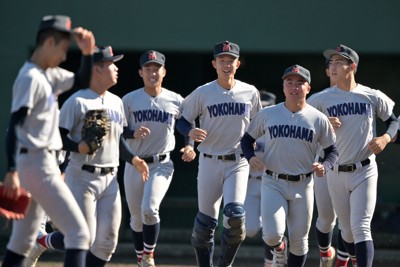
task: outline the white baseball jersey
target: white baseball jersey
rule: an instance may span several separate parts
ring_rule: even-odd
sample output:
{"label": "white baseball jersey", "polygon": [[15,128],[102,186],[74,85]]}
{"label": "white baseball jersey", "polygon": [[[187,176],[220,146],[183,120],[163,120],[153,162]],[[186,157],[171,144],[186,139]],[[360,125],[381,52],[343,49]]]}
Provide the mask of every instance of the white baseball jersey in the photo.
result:
{"label": "white baseball jersey", "polygon": [[183,115],[186,120],[193,121],[199,116],[200,122],[200,128],[208,132],[205,140],[199,144],[198,149],[201,152],[213,155],[225,155],[241,152],[240,143],[241,138],[249,125],[250,121],[261,108],[261,104],[259,96],[259,91],[253,86],[235,79],[235,86],[229,90],[222,88],[215,80],[199,87],[186,97],[184,101]]}
{"label": "white baseball jersey", "polygon": [[[256,115],[250,124],[247,132],[255,139],[264,136],[265,149],[262,159],[267,169],[274,172],[293,175],[304,174],[312,172],[312,164],[319,147],[326,148],[334,144],[335,138],[331,125],[327,117],[316,109],[309,105],[298,112],[294,113],[290,111],[285,107],[284,102],[274,106],[264,108]],[[301,157],[296,153],[290,153],[290,151],[301,151]]]}
{"label": "white baseball jersey", "polygon": [[368,148],[368,144],[376,135],[376,116],[385,121],[391,116],[394,106],[394,102],[381,91],[369,88],[359,84],[350,92],[339,89],[335,86],[324,90],[309,97],[307,101],[308,103],[324,113],[329,117],[338,117],[343,125],[351,125],[351,127],[340,127],[334,130],[337,136],[337,146],[339,153],[338,165],[357,163],[374,155]]}
{"label": "white baseball jersey", "polygon": [[176,120],[180,118],[181,114],[181,108],[183,97],[176,93],[167,89],[163,88],[160,95],[153,97],[144,91],[143,87],[127,94],[122,98],[127,121],[130,128],[135,131],[141,126],[149,128],[151,132],[144,140],[140,139],[127,139],[128,144],[134,152],[135,155],[142,156],[148,156],[158,154],[164,154],[172,151],[175,147],[175,141],[174,130]]}
{"label": "white baseball jersey", "polygon": [[108,91],[102,96],[90,89],[81,89],[66,100],[61,109],[60,118],[60,127],[69,130],[69,137],[75,142],[79,143],[82,139],[82,128],[86,112],[90,110],[101,109],[106,109],[109,115],[111,122],[111,127],[109,132],[105,137],[100,148],[93,154],[83,154],[75,152],[71,152],[70,157],[70,163],[80,165],[87,164],[99,167],[115,167],[119,165],[119,142],[123,129],[126,124],[122,101],[118,96]]}
{"label": "white baseball jersey", "polygon": [[62,143],[58,128],[59,116],[59,109],[57,99],[59,94],[71,88],[74,82],[74,73],[61,68],[50,68],[43,70],[35,64],[27,61],[20,70],[13,87],[13,91],[11,113],[16,112],[22,107],[27,107],[29,112],[22,126],[17,125],[16,130],[16,135],[20,146],[31,150],[44,148],[52,150],[60,150],[62,147]]}

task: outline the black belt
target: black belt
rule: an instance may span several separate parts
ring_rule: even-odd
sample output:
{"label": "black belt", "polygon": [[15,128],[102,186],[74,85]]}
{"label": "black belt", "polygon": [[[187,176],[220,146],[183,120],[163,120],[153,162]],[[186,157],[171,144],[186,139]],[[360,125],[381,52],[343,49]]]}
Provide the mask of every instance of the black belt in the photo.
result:
{"label": "black belt", "polygon": [[146,157],[139,157],[142,159],[147,163],[150,164],[150,163],[154,163],[155,161],[154,162],[154,157],[158,158],[158,162],[160,162],[164,160],[165,158],[166,160],[167,154],[160,154],[162,155],[157,155]]}
{"label": "black belt", "polygon": [[[218,160],[229,161],[236,161],[236,154],[230,154],[228,155],[222,155],[216,156]],[[204,157],[211,158],[213,158],[213,155],[205,154],[204,152]],[[241,154],[240,153],[240,157],[242,157],[245,155]]]}
{"label": "black belt", "polygon": [[[26,148],[20,148],[20,154],[27,154],[29,150]],[[53,150],[47,149],[47,151],[51,153],[56,151],[57,150]]]}
{"label": "black belt", "polygon": [[263,178],[260,176],[249,176],[249,179],[254,178],[260,180]]}
{"label": "black belt", "polygon": [[[354,172],[352,171],[356,170],[356,164],[348,164],[346,165],[339,165],[338,167],[338,171],[341,172]],[[362,167],[370,164],[370,159],[368,158],[364,160],[360,162],[360,163]]]}
{"label": "black belt", "polygon": [[101,174],[105,175],[113,172],[114,171],[114,167],[99,167],[88,165],[84,164],[86,165],[82,165],[81,169],[87,171],[91,173],[93,173],[97,170],[95,169],[100,169],[100,174]]}
{"label": "black belt", "polygon": [[288,181],[296,182],[302,180],[303,178],[307,178],[311,176],[313,172],[307,173],[308,174],[297,175],[279,174],[277,174],[269,170],[266,170],[266,173],[271,176],[275,176],[273,175],[276,174],[276,177],[280,179],[284,179]]}

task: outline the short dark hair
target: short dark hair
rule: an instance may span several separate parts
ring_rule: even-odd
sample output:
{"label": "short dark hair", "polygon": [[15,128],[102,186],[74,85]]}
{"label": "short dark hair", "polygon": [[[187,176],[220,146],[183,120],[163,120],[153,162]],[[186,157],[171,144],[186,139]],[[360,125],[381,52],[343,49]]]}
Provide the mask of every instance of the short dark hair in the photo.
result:
{"label": "short dark hair", "polygon": [[56,44],[57,44],[63,40],[70,40],[71,37],[69,33],[63,32],[53,29],[47,29],[49,30],[45,30],[38,33],[36,37],[36,46],[39,46],[43,44],[47,38],[52,37],[55,39]]}

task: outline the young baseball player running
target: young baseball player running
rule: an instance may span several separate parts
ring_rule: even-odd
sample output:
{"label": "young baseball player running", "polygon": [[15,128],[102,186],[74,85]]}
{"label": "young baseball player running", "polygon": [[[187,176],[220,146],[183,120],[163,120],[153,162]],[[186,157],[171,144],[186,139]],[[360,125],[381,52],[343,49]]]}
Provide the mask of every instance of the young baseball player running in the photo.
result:
{"label": "young baseball player running", "polygon": [[[355,76],[359,63],[359,56],[354,50],[344,45],[340,45],[333,49],[328,49],[323,52],[324,57],[330,61],[329,69],[332,82],[336,85],[326,89],[312,99],[313,105],[327,115],[335,129],[339,158],[332,171],[327,171],[327,181],[332,203],[338,217],[344,243],[347,251],[350,255],[354,264],[360,267],[368,267],[372,266],[374,254],[374,247],[370,228],[376,202],[378,172],[375,160],[375,155],[383,151],[386,146],[397,133],[398,123],[393,113],[394,102],[382,92],[356,83]],[[387,127],[386,133],[380,136],[376,134],[376,118],[383,120]]]}
{"label": "young baseball player running", "polygon": [[[137,156],[133,156],[122,136],[123,128],[126,123],[122,100],[107,90],[117,83],[118,75],[118,69],[114,62],[122,59],[123,55],[114,55],[111,46],[98,48],[94,54],[94,64],[92,70],[92,79],[89,88],[80,90],[67,99],[61,108],[60,117],[60,130],[63,140],[64,149],[70,151],[70,158],[65,173],[65,182],[71,190],[81,209],[89,226],[91,239],[91,246],[86,259],[86,267],[103,267],[110,259],[115,250],[117,243],[122,211],[119,187],[117,179],[117,172],[120,158],[132,164],[136,169],[141,179],[145,180],[148,176],[148,168],[146,163]],[[83,131],[87,113],[103,110],[108,114],[110,127],[97,149],[87,140],[83,139],[85,135]],[[43,248],[64,249],[63,235],[59,232],[53,232],[36,240]]]}
{"label": "young baseball player running", "polygon": [[[90,80],[90,73],[92,58],[95,42],[93,34],[88,30],[81,28],[71,29],[71,21],[69,17],[60,15],[42,17],[36,37],[36,46],[31,57],[20,70],[13,87],[11,114],[7,136],[7,156],[8,162],[6,176],[4,182],[4,193],[12,197],[18,195],[20,186],[28,190],[32,196],[32,202],[24,220],[13,221],[13,230],[3,260],[2,267],[22,266],[24,258],[28,255],[36,240],[37,232],[45,212],[49,215],[57,226],[65,235],[65,266],[84,266],[86,251],[89,247],[89,230],[82,213],[72,194],[60,177],[60,171],[57,164],[56,151],[62,148],[61,136],[58,129],[59,115],[57,96],[63,92],[70,89],[88,85]],[[71,35],[83,54],[81,69],[76,75],[57,66],[66,59],[66,54],[70,44]]]}
{"label": "young baseball player running", "polygon": [[[216,70],[218,79],[199,87],[186,97],[183,103],[183,118],[178,122],[181,133],[199,143],[198,150],[200,151],[197,184],[199,210],[195,219],[191,241],[195,250],[198,266],[203,267],[213,266],[214,239],[214,233],[217,226],[221,202],[223,198],[223,230],[221,240],[221,253],[218,258],[217,266],[231,266],[241,243],[245,238],[245,212],[243,204],[245,199],[249,170],[249,166],[241,151],[240,140],[250,121],[261,108],[259,93],[255,87],[235,79],[235,74],[240,65],[239,56],[239,45],[228,41],[214,45],[214,59],[211,63]],[[190,122],[194,121],[199,116],[200,128],[190,129]]]}
{"label": "young baseball player running", "polygon": [[[320,267],[332,267],[336,256],[337,258],[336,267],[346,267],[349,261],[349,257],[342,240],[340,227],[338,224],[337,243],[337,251],[332,245],[333,230],[336,224],[336,216],[329,193],[326,175],[320,179],[314,179],[314,189],[315,199],[318,215],[315,226],[316,238],[320,253]],[[330,77],[329,66],[331,61],[326,60],[325,68],[327,76]],[[313,99],[315,95],[319,94],[318,92],[307,99],[307,103],[313,106]],[[330,78],[330,86],[334,86],[332,79]],[[323,157],[323,150],[317,158]],[[333,119],[331,116],[329,119]]]}
{"label": "young baseball player running", "polygon": [[[255,237],[258,233],[262,227],[261,208],[261,179],[263,171],[258,171],[251,169],[250,170],[249,178],[248,182],[246,196],[244,204],[244,208],[246,213],[245,221],[246,237]],[[275,104],[276,96],[272,93],[266,91],[260,90],[260,96],[262,107],[267,107]],[[273,261],[273,255],[270,248],[264,243],[265,247],[264,254],[264,267],[272,267]],[[261,137],[260,139],[256,140],[255,149],[256,155],[260,156],[264,151],[264,143]]]}
{"label": "young baseball player running", "polygon": [[[128,207],[131,215],[130,222],[138,265],[142,267],[155,267],[154,253],[160,230],[160,218],[159,213],[160,205],[171,183],[174,171],[173,163],[170,157],[170,153],[175,147],[175,139],[174,132],[176,121],[181,115],[183,96],[162,87],[162,83],[166,74],[165,61],[165,56],[158,51],[150,50],[141,55],[139,74],[143,81],[144,87],[133,91],[123,97],[123,102],[128,124],[124,131],[124,136],[133,152],[149,164],[150,175],[148,180],[144,182],[135,168],[129,165],[125,165],[124,178],[124,185]],[[192,161],[196,156],[192,145],[188,145],[181,150],[183,153],[182,159],[186,161]]]}
{"label": "young baseball player running", "polygon": [[[311,78],[309,71],[301,66],[295,65],[286,69],[282,77],[285,102],[261,110],[251,122],[247,131],[243,137],[241,143],[242,149],[252,168],[261,171],[265,170],[262,177],[261,200],[262,228],[264,242],[274,250],[273,266],[279,266],[300,267],[305,265],[308,249],[308,235],[311,224],[313,209],[313,171],[317,176],[321,176],[331,167],[337,159],[337,151],[334,143],[335,139],[333,130],[326,116],[306,103],[306,97],[311,88],[310,84]],[[265,144],[264,151],[261,158],[255,155],[253,143],[261,136]],[[318,150],[319,146],[323,148],[325,156],[321,163],[313,161]],[[286,254],[288,242],[284,235],[287,222],[290,245],[290,252],[288,258]],[[284,151],[284,153],[276,153],[276,151]]]}

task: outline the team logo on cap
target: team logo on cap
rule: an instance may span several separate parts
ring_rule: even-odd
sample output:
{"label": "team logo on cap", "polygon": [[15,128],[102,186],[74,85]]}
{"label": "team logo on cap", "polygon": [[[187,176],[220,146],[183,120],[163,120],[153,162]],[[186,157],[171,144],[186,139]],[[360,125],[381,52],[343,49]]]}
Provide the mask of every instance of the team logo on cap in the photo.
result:
{"label": "team logo on cap", "polygon": [[229,52],[231,49],[230,43],[226,41],[223,45],[223,51],[225,52]]}
{"label": "team logo on cap", "polygon": [[156,58],[156,53],[153,51],[149,53],[149,60],[155,60]]}
{"label": "team logo on cap", "polygon": [[71,28],[71,21],[72,20],[68,19],[67,18],[66,23],[65,25],[66,29],[70,30]]}
{"label": "team logo on cap", "polygon": [[339,45],[336,49],[337,52],[341,52],[342,51],[342,47],[340,46]]}
{"label": "team logo on cap", "polygon": [[113,51],[111,47],[110,48],[109,46],[109,51],[111,56],[115,55],[113,53]]}
{"label": "team logo on cap", "polygon": [[292,72],[298,73],[299,72],[299,68],[295,67],[292,69]]}

